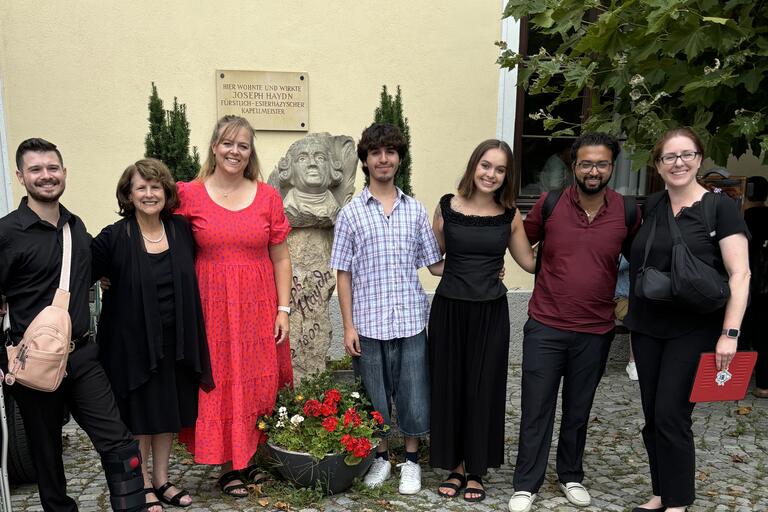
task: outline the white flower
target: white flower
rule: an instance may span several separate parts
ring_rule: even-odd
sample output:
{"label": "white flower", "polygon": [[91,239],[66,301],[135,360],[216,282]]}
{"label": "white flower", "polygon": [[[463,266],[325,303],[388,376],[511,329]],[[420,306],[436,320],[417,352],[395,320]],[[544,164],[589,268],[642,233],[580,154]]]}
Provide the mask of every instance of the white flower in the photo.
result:
{"label": "white flower", "polygon": [[355,399],[359,399],[360,398],[360,394],[357,392],[352,392],[351,395],[351,397]]}
{"label": "white flower", "polygon": [[293,425],[297,426],[298,425],[302,422],[304,421],[304,417],[300,415],[297,414],[292,417],[291,417],[290,421]]}
{"label": "white flower", "polygon": [[277,422],[276,423],[276,427],[281,428],[285,426],[284,422],[283,421],[279,421]]}
{"label": "white flower", "polygon": [[640,99],[642,95],[641,91],[637,89],[632,89],[629,94],[631,99],[634,101],[636,101]]}
{"label": "white flower", "polygon": [[635,86],[639,85],[643,83],[644,83],[645,79],[642,75],[636,74],[629,81],[630,85]]}
{"label": "white flower", "polygon": [[278,409],[279,417],[282,419],[287,419],[288,415],[287,412],[287,408],[283,406],[282,406]]}

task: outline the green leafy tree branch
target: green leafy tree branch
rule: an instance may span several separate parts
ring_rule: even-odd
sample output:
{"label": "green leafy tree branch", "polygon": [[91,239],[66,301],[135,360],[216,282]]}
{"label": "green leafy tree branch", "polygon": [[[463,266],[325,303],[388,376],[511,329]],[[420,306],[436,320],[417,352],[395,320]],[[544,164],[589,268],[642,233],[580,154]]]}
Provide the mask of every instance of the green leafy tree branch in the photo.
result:
{"label": "green leafy tree branch", "polygon": [[583,122],[582,129],[606,131],[625,138],[635,165],[643,167],[648,161],[652,144],[669,128],[684,125],[692,126],[702,137],[706,152],[718,165],[725,165],[729,155],[741,156],[749,149],[768,164],[768,4],[766,0],[509,0],[503,16],[518,19],[527,17],[530,30],[554,39],[559,46],[552,52],[535,48],[526,56],[510,49],[501,41],[499,63],[503,68],[518,69],[518,84],[532,94],[550,93],[554,95],[553,103],[530,117],[542,120],[546,129],[554,135],[574,134],[576,127],[553,114],[555,106],[588,94],[591,106],[591,116]]}

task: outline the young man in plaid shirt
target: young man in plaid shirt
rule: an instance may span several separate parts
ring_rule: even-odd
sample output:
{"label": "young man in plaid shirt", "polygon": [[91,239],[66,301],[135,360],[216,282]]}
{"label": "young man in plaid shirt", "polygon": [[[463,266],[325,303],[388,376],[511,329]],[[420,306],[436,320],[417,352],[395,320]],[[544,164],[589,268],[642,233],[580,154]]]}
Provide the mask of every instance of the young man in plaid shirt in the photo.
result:
{"label": "young man in plaid shirt", "polygon": [[[421,488],[421,471],[418,462],[418,439],[429,433],[429,382],[426,335],[425,329],[428,315],[427,297],[418,279],[417,270],[426,266],[435,276],[442,272],[442,257],[424,206],[395,186],[394,179],[400,163],[407,153],[407,146],[400,129],[390,124],[374,123],[363,132],[357,150],[365,174],[371,183],[338,214],[330,266],[337,269],[337,284],[344,329],[344,349],[352,356],[356,374],[360,377],[375,409],[382,413],[386,424],[390,424],[390,406],[393,401],[397,411],[399,429],[405,437],[406,461],[398,465],[401,469],[399,493],[415,495]],[[385,436],[378,446],[375,460],[364,481],[370,488],[382,484],[391,474],[387,441]]]}

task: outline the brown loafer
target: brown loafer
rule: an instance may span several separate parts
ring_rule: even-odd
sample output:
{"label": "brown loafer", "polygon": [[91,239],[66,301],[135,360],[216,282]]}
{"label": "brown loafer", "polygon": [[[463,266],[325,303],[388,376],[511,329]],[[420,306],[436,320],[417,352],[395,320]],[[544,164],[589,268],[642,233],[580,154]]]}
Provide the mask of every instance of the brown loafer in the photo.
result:
{"label": "brown loafer", "polygon": [[753,395],[758,398],[768,398],[768,389],[761,388],[755,387],[752,392]]}

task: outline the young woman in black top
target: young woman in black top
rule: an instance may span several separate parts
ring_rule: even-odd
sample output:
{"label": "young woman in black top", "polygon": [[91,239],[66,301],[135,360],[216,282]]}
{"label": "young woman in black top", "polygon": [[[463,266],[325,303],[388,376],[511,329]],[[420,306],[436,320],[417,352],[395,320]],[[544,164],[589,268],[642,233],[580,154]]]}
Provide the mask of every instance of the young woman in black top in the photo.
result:
{"label": "young woman in black top", "polygon": [[[735,201],[723,194],[717,194],[715,202],[715,235],[711,237],[706,226],[702,204],[703,195],[710,193],[697,182],[696,177],[703,158],[702,144],[696,134],[687,127],[668,131],[655,146],[651,157],[666,187],[655,207],[644,213],[644,222],[632,245],[630,263],[630,301],[628,315],[624,322],[631,331],[641,393],[642,406],[646,422],[642,432],[649,459],[653,493],[651,499],[633,512],[654,511],[683,512],[695,499],[695,454],[691,416],[694,405],[688,401],[701,352],[715,351],[718,369],[726,368],[737,350],[737,338],[726,335],[740,328],[747,301],[749,281],[746,227]],[[643,264],[645,247],[652,225],[656,225],[654,240],[646,265],[669,272],[672,246],[668,217],[669,207],[689,249],[695,256],[729,276],[731,296],[724,308],[706,314],[675,302],[654,302],[635,296],[634,289],[639,267]]]}
{"label": "young woman in black top", "polygon": [[505,142],[493,139],[482,142],[473,152],[459,185],[457,195],[449,194],[442,197],[435,213],[433,228],[442,252],[446,254],[444,270],[432,304],[428,328],[431,388],[430,464],[451,471],[451,475],[439,486],[438,494],[453,499],[465,485],[464,500],[479,501],[485,498],[482,477],[489,467],[499,467],[503,461],[509,333],[509,317],[505,287],[499,278],[505,254],[508,250],[517,263],[530,273],[534,270],[534,256],[523,227],[522,219],[514,205],[516,181],[511,166],[513,153]]}

